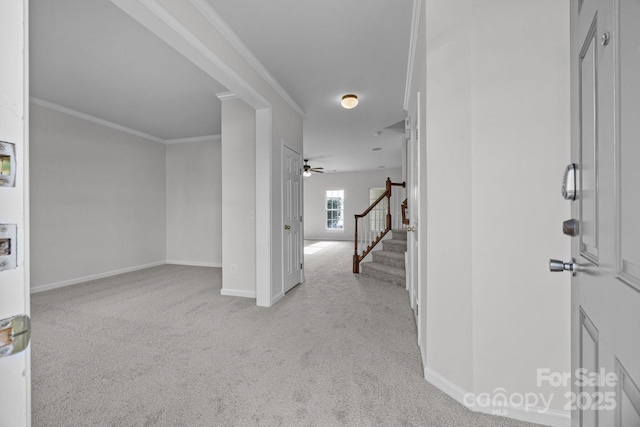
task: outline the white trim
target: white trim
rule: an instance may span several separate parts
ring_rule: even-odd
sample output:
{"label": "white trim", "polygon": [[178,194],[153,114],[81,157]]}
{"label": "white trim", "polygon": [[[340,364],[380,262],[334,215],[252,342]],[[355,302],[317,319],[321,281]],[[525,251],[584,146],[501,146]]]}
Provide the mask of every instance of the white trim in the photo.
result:
{"label": "white trim", "polygon": [[192,3],[202,14],[223,36],[257,72],[271,87],[299,116],[304,118],[305,114],[304,110],[295,102],[270,73],[266,69],[234,32],[222,19],[207,0],[191,0]]}
{"label": "white trim", "polygon": [[274,305],[279,301],[284,298],[285,294],[283,293],[278,293],[272,300],[272,305]]}
{"label": "white trim", "polygon": [[427,366],[424,369],[424,376],[427,381],[441,390],[458,402],[464,405],[463,401],[464,397],[467,393],[467,391],[463,389],[456,384],[452,382]]}
{"label": "white trim", "polygon": [[[255,220],[256,228],[256,249],[255,253],[256,265],[256,305],[264,307],[271,307],[274,303],[274,277],[272,246],[274,230],[272,221],[273,211],[273,190],[272,178],[273,156],[272,117],[273,113],[271,108],[255,110],[256,124],[255,163],[256,194],[255,198],[256,210]],[[281,232],[278,226],[277,233]]]}
{"label": "white trim", "polygon": [[237,99],[238,97],[235,93],[231,92],[225,92],[221,93],[216,93],[216,97],[221,101],[225,101],[230,100]]}
{"label": "white trim", "polygon": [[221,140],[221,135],[220,134],[216,135],[207,135],[195,137],[181,138],[177,139],[165,140],[165,144],[169,145],[176,144],[190,143],[199,142],[205,142]]}
{"label": "white trim", "polygon": [[425,379],[471,411],[493,415],[503,413],[508,414],[504,417],[554,427],[570,427],[571,423],[570,412],[551,410],[545,411],[541,408],[533,408],[526,412],[522,407],[504,406],[491,406],[483,402],[480,402],[475,395],[470,396],[468,392],[440,374],[428,367],[425,367],[424,372]]}
{"label": "white trim", "polygon": [[249,84],[233,69],[203,42],[183,25],[170,13],[155,0],[110,0],[118,7],[166,43],[175,49],[214,79],[225,87],[234,92],[249,105],[256,109],[270,107],[270,102]]}
{"label": "white trim", "polygon": [[237,290],[225,289],[221,289],[220,294],[220,295],[225,296],[229,296],[240,297],[256,299],[256,291]]}
{"label": "white trim", "polygon": [[65,114],[100,125],[107,127],[156,142],[161,143],[165,143],[165,140],[121,125],[84,113],[47,101],[34,97],[30,97],[30,102],[36,105]]}
{"label": "white trim", "polygon": [[418,41],[418,37],[420,28],[420,19],[422,0],[413,0],[413,7],[410,42],[408,59],[407,74],[405,88],[404,105],[404,109],[408,111],[412,80],[413,78],[413,69],[415,64],[415,60]]}
{"label": "white trim", "polygon": [[185,261],[173,260],[168,260],[167,259],[166,264],[173,265],[194,266],[199,267],[203,267],[222,268],[222,263],[218,263],[198,262]]}
{"label": "white trim", "polygon": [[31,294],[36,293],[72,285],[94,280],[96,280],[113,276],[130,272],[141,270],[166,264],[165,260],[148,264],[137,266],[127,268],[83,277],[63,281],[54,283],[36,286],[31,288]]}

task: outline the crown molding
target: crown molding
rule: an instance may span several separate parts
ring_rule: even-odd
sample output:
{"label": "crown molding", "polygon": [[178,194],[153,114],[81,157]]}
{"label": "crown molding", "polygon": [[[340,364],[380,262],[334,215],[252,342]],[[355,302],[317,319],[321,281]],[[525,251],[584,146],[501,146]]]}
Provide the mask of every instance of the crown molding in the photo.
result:
{"label": "crown molding", "polygon": [[411,89],[411,85],[413,77],[413,71],[414,67],[420,27],[420,20],[422,0],[413,0],[413,6],[411,32],[408,61],[406,82],[405,87],[404,108],[407,112],[409,108],[409,102]]}
{"label": "crown molding", "polygon": [[182,138],[176,139],[165,140],[165,144],[169,145],[178,144],[188,143],[201,142],[207,142],[221,140],[221,135],[220,134],[216,135],[207,135],[195,137]]}
{"label": "crown molding", "polygon": [[216,93],[216,97],[221,101],[225,101],[239,98],[235,93],[231,92],[225,92],[221,93]]}
{"label": "crown molding", "polygon": [[209,3],[207,0],[190,0],[192,3],[202,14],[223,36],[275,91],[300,117],[304,117],[306,113],[289,95],[276,80],[266,69],[262,64],[251,52],[230,27],[226,24]]}
{"label": "crown molding", "polygon": [[100,125],[107,127],[149,140],[160,143],[165,143],[165,140],[149,134],[133,129],[81,112],[47,101],[34,97],[30,97],[30,103],[65,114]]}

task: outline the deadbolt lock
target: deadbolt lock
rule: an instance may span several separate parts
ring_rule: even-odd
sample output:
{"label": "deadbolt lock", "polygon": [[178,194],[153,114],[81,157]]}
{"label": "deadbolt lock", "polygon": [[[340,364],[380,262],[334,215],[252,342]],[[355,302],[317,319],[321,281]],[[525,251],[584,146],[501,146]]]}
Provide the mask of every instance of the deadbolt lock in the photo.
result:
{"label": "deadbolt lock", "polygon": [[579,224],[578,220],[574,219],[570,219],[563,222],[563,234],[573,237],[576,237],[579,233]]}
{"label": "deadbolt lock", "polygon": [[21,352],[26,349],[29,343],[31,328],[29,315],[20,315],[5,319],[0,320],[0,357],[4,357]]}

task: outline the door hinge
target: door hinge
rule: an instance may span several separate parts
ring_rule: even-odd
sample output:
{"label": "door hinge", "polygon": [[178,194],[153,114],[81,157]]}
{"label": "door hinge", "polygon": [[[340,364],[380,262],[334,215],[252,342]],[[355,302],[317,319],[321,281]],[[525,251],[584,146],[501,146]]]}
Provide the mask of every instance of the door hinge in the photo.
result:
{"label": "door hinge", "polygon": [[0,320],[0,357],[9,356],[20,352],[27,348],[30,338],[30,332],[31,328],[29,315],[20,315],[9,318]]}
{"label": "door hinge", "polygon": [[300,267],[301,270],[303,268],[303,264],[301,262]]}

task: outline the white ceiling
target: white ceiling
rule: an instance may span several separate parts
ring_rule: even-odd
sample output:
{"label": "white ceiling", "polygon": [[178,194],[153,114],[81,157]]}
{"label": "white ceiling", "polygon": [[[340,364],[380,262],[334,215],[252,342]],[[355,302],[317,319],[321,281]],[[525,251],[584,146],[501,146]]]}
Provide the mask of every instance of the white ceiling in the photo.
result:
{"label": "white ceiling", "polygon": [[108,0],[31,0],[30,5],[30,86],[31,96],[87,114],[166,140],[220,134],[220,103],[215,94],[227,90]]}
{"label": "white ceiling", "polygon": [[[312,1],[288,0],[208,0],[214,9],[304,111],[304,154],[313,166],[323,166],[326,170],[349,171],[375,169],[379,167],[400,167],[402,131],[384,129],[404,119],[403,101],[409,45],[412,0],[334,0]],[[31,22],[31,95],[36,97],[167,140],[220,133],[220,104],[215,94],[225,89],[107,0],[32,0],[30,4]],[[344,110],[338,105],[341,95],[356,92],[361,104],[353,110]]]}

